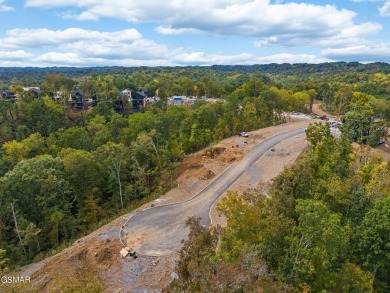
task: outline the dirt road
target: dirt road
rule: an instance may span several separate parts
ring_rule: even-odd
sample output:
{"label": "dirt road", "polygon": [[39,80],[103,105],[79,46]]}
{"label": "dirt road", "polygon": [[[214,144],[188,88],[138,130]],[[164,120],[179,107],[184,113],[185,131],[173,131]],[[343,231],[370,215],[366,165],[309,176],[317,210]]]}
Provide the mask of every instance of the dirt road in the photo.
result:
{"label": "dirt road", "polygon": [[265,153],[277,144],[290,137],[300,134],[304,132],[304,128],[299,128],[288,132],[277,135],[263,141],[256,146],[240,161],[233,164],[229,167],[200,192],[190,199],[184,202],[151,208],[136,214],[129,219],[124,226],[122,236],[129,239],[127,242],[140,254],[148,256],[160,256],[172,253],[180,249],[182,245],[182,240],[187,240],[189,231],[185,224],[186,220],[192,216],[200,217],[202,226],[209,226],[211,221],[209,213],[216,200]]}
{"label": "dirt road", "polygon": [[319,102],[315,102],[313,105],[312,110],[313,114],[315,114],[319,116],[323,116],[325,115],[329,117],[334,115],[332,115],[326,112],[321,109],[321,104]]}

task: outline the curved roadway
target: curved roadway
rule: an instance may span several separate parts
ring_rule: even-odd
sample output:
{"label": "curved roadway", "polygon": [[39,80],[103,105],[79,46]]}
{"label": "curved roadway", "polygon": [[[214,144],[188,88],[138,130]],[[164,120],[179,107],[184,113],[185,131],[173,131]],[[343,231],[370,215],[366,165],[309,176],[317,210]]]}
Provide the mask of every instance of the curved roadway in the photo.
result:
{"label": "curved roadway", "polygon": [[151,256],[157,256],[169,254],[180,249],[182,245],[182,240],[188,240],[189,229],[185,224],[188,217],[195,216],[201,218],[201,225],[208,226],[212,223],[209,214],[210,210],[217,199],[267,151],[277,144],[290,137],[300,134],[304,132],[304,128],[300,128],[295,130],[280,134],[267,139],[257,145],[241,160],[233,164],[221,174],[217,177],[206,187],[192,198],[183,202],[155,207],[138,213],[131,217],[126,223],[123,228],[123,232],[130,237],[142,241],[141,246],[136,250],[139,254]]}

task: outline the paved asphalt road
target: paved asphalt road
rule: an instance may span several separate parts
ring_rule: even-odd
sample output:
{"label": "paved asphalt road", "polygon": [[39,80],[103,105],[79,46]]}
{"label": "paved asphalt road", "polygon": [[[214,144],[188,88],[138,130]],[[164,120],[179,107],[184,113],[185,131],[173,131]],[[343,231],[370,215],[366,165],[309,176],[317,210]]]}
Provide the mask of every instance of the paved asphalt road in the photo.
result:
{"label": "paved asphalt road", "polygon": [[277,144],[288,138],[303,133],[305,128],[301,128],[274,136],[258,144],[241,160],[233,164],[226,170],[212,181],[209,185],[192,198],[184,202],[151,208],[136,214],[126,223],[123,230],[124,234],[133,239],[142,239],[142,245],[136,250],[139,254],[151,256],[158,256],[168,254],[180,249],[182,245],[182,240],[188,239],[189,230],[185,224],[188,217],[195,216],[201,218],[201,224],[205,226],[209,226],[211,222],[209,215],[210,210],[217,199],[265,153]]}

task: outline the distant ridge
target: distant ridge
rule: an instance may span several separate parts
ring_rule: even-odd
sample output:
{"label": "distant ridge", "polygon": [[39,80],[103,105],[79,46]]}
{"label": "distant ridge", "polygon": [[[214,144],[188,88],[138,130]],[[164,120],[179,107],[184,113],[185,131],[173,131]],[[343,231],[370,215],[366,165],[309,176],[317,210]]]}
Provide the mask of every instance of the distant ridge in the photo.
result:
{"label": "distant ridge", "polygon": [[36,67],[0,67],[0,81],[5,84],[11,83],[12,79],[25,79],[27,83],[38,82],[42,82],[48,74],[57,74],[76,79],[93,74],[120,74],[129,75],[136,71],[138,71],[153,75],[156,75],[162,72],[174,73],[180,71],[180,75],[185,75],[189,72],[194,71],[200,71],[194,75],[199,77],[207,75],[230,73],[255,73],[292,75],[301,74],[329,74],[365,72],[370,73],[390,73],[390,63],[379,62],[366,64],[356,62],[333,62],[329,63],[312,64],[304,63],[291,64],[287,63],[279,64],[274,63],[268,64],[242,65],[223,65],[201,66],[151,67],[142,66],[140,67],[122,67],[118,66],[90,67],[48,67],[44,68]]}

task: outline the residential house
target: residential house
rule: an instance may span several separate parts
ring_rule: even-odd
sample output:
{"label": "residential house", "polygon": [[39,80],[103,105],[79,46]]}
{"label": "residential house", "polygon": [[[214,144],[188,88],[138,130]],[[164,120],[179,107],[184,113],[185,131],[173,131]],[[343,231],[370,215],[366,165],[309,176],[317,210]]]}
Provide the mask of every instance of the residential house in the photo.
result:
{"label": "residential house", "polygon": [[2,98],[8,99],[12,99],[12,100],[16,98],[16,95],[10,90],[0,90],[0,94]]}
{"label": "residential house", "polygon": [[53,99],[57,101],[61,100],[63,96],[63,92],[59,91],[56,91],[56,92],[53,97]]}
{"label": "residential house", "polygon": [[186,101],[187,103],[187,97],[185,96],[172,96],[172,97],[168,99],[168,105],[180,105],[185,103]]}
{"label": "residential house", "polygon": [[27,92],[31,92],[33,94],[34,98],[39,98],[40,87],[39,89],[39,87],[24,87],[23,89],[25,93]]}
{"label": "residential house", "polygon": [[125,98],[130,102],[132,98],[132,90],[128,89],[124,89],[126,90],[121,91],[119,95],[121,98]]}
{"label": "residential house", "polygon": [[70,101],[71,101],[72,108],[79,110],[84,110],[85,106],[84,94],[83,93],[81,90],[77,89],[71,93],[71,97]]}
{"label": "residential house", "polygon": [[142,107],[144,107],[144,103],[147,97],[147,92],[149,92],[145,89],[140,89],[140,90],[136,92],[131,94],[131,99],[133,106],[133,112],[139,112]]}

